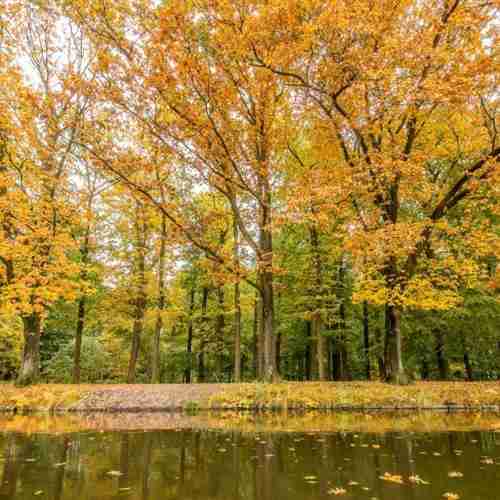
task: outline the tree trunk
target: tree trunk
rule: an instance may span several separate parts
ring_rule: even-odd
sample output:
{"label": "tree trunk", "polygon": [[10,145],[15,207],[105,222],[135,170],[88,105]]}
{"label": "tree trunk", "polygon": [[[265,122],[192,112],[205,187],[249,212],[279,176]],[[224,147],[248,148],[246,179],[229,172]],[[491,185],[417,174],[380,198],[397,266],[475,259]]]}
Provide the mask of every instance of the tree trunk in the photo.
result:
{"label": "tree trunk", "polygon": [[[323,323],[321,315],[321,311],[323,307],[323,302],[322,298],[324,291],[323,289],[322,264],[319,246],[319,238],[317,230],[314,225],[309,225],[309,232],[313,260],[315,288],[313,291],[315,296],[320,298],[315,300],[312,323],[312,335],[316,342],[316,350],[318,378],[321,382],[328,379],[327,368],[328,357],[326,355],[327,348],[326,341],[323,335],[322,329]],[[314,209],[312,206],[312,211],[314,214]]]}
{"label": "tree trunk", "polygon": [[437,363],[439,374],[440,380],[449,380],[449,364],[445,354],[445,348],[444,335],[441,330],[435,331],[436,346],[435,350]]}
{"label": "tree trunk", "polygon": [[369,322],[369,309],[368,302],[364,300],[363,305],[363,338],[364,342],[365,364],[365,375],[367,380],[371,380],[370,347]]}
{"label": "tree trunk", "polygon": [[316,340],[316,345],[317,351],[316,351],[318,370],[318,380],[323,381],[328,380],[327,371],[327,360],[325,352],[326,350],[326,342],[324,337],[322,333],[322,323],[320,315],[316,315],[312,321],[312,332],[313,336]]}
{"label": "tree trunk", "polygon": [[[78,302],[78,308],[77,323],[75,337],[75,343],[73,357],[73,384],[80,384],[81,374],[81,352],[86,310],[86,296],[82,295]],[[82,259],[82,264],[85,266],[88,261],[90,234],[90,227],[88,226],[86,230],[84,241],[81,251]],[[80,277],[84,281],[87,277],[85,267],[81,273]]]}
{"label": "tree trunk", "polygon": [[430,375],[429,364],[426,358],[424,357],[421,362],[421,376],[422,380],[428,380]]}
{"label": "tree trunk", "polygon": [[266,382],[275,381],[278,377],[276,362],[276,344],[274,332],[274,298],[272,278],[272,273],[268,272],[264,272],[261,276],[262,294],[263,321],[264,343],[264,358],[263,377]]}
{"label": "tree trunk", "polygon": [[22,360],[20,369],[16,384],[19,386],[25,386],[38,383],[40,375],[40,346],[41,324],[41,318],[36,312],[30,315],[22,317],[23,324],[24,344]]}
{"label": "tree trunk", "polygon": [[471,363],[466,340],[464,336],[463,341],[463,353],[464,366],[466,378],[467,381],[472,381],[474,380],[472,363]]}
{"label": "tree trunk", "polygon": [[[237,276],[237,280],[234,285],[234,309],[235,307],[234,316],[234,382],[240,382],[241,378],[241,321],[240,286],[240,285]],[[234,256],[237,270],[239,271],[239,236],[237,223],[235,221],[233,224],[234,252]]]}
{"label": "tree trunk", "polygon": [[388,382],[398,384],[408,384],[409,380],[406,374],[403,366],[402,351],[402,341],[400,327],[400,311],[396,306],[388,304],[386,307],[386,327],[385,346],[384,357],[385,379]]}
{"label": "tree trunk", "polygon": [[258,282],[262,299],[264,346],[263,378],[267,383],[279,379],[276,363],[276,341],[274,329],[274,300],[273,277],[273,241],[271,229],[272,219],[272,211],[271,189],[270,180],[265,162],[265,152],[262,150],[262,161],[263,171],[260,177],[260,182],[261,198],[259,224],[259,243]]}
{"label": "tree trunk", "polygon": [[309,381],[312,379],[312,347],[311,343],[312,339],[312,326],[311,321],[306,321],[306,338],[305,361],[305,379]]}
{"label": "tree trunk", "polygon": [[254,379],[259,379],[259,317],[259,301],[257,296],[254,301],[254,307],[253,330],[253,371]]}
{"label": "tree trunk", "polygon": [[193,332],[193,318],[195,298],[195,290],[194,284],[190,292],[189,314],[188,331],[186,347],[187,366],[185,370],[184,380],[187,384],[191,383],[192,365],[192,354]]}
{"label": "tree trunk", "polygon": [[337,292],[337,297],[340,302],[339,308],[338,333],[334,348],[333,361],[332,359],[333,369],[333,376],[334,380],[346,381],[352,378],[351,376],[349,358],[346,342],[346,337],[345,333],[347,324],[346,319],[346,263],[345,256],[342,256],[339,269]]}
{"label": "tree trunk", "polygon": [[78,308],[77,325],[75,337],[75,341],[73,359],[73,384],[79,384],[81,377],[81,351],[85,318],[85,314],[86,296],[81,296],[78,302]]}
{"label": "tree trunk", "polygon": [[146,279],[145,275],[146,231],[144,216],[142,207],[138,202],[137,213],[137,218],[135,222],[136,230],[136,254],[135,273],[136,273],[134,286],[135,290],[134,319],[133,329],[131,350],[128,370],[127,383],[135,383],[136,375],[136,367],[139,353],[145,313],[146,303]]}
{"label": "tree trunk", "polygon": [[224,348],[225,344],[224,340],[225,320],[225,294],[223,284],[217,290],[218,307],[219,309],[216,319],[216,336],[218,348],[217,351],[217,360],[218,370],[220,380],[223,380],[224,374]]}
{"label": "tree trunk", "polygon": [[158,309],[153,340],[152,351],[151,383],[160,383],[160,342],[163,329],[163,314],[165,307],[165,265],[166,243],[166,218],[164,214],[162,217],[160,246],[158,268]]}
{"label": "tree trunk", "polygon": [[259,380],[264,379],[264,361],[265,341],[264,318],[263,306],[263,302],[261,297],[259,293],[258,306],[257,304],[258,310],[258,376]]}
{"label": "tree trunk", "polygon": [[198,356],[198,382],[201,383],[205,382],[205,365],[204,360],[206,339],[205,338],[207,331],[206,332],[207,324],[207,308],[209,291],[207,287],[204,287],[202,294],[202,311],[201,315],[202,323],[200,330],[201,337],[200,340],[200,348]]}
{"label": "tree trunk", "polygon": [[374,330],[376,344],[377,346],[377,359],[378,375],[380,380],[385,380],[386,376],[385,377],[384,354],[382,347],[385,343],[385,341],[382,337],[382,333],[380,327],[376,326]]}

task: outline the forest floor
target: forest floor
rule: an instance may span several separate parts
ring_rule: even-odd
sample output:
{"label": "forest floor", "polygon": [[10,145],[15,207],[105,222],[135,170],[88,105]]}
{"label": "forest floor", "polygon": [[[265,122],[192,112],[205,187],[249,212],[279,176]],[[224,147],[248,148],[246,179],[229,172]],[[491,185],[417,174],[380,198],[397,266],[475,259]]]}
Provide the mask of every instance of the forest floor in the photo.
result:
{"label": "forest floor", "polygon": [[196,384],[74,385],[42,384],[25,388],[17,388],[11,384],[0,384],[0,411],[37,412],[146,412],[182,410],[192,411],[205,410],[391,410],[433,409],[438,410],[480,410],[500,412],[500,382],[418,382],[404,387],[375,382],[284,382],[275,384],[253,383],[231,384]]}

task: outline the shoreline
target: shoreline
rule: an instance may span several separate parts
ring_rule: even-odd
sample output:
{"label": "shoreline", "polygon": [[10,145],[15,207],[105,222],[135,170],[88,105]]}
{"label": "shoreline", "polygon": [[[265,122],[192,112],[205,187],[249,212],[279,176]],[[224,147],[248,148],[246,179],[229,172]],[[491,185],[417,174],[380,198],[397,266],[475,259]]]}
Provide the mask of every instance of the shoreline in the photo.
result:
{"label": "shoreline", "polygon": [[10,384],[0,384],[0,413],[51,413],[55,414],[120,413],[159,413],[163,412],[230,411],[268,412],[279,411],[377,412],[410,411],[461,412],[500,412],[500,382],[419,382],[406,386],[398,386],[377,382],[285,382],[273,384],[255,383],[227,384],[195,384],[123,385],[82,385],[44,384],[23,388],[17,388]]}

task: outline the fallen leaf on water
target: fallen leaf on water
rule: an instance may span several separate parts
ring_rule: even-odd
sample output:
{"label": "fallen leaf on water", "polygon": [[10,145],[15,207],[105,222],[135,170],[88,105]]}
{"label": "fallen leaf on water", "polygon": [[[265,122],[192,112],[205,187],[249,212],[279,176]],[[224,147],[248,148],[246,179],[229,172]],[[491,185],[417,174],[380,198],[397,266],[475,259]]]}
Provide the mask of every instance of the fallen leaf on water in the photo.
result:
{"label": "fallen leaf on water", "polygon": [[115,470],[110,470],[112,471],[108,471],[106,474],[111,476],[118,477],[123,475],[123,473],[119,471]]}
{"label": "fallen leaf on water", "polygon": [[429,482],[424,480],[417,475],[413,475],[408,478],[411,483],[415,484],[419,484],[426,485],[430,484]]}
{"label": "fallen leaf on water", "polygon": [[456,471],[450,471],[448,474],[449,477],[452,478],[461,478],[463,477],[463,473]]}
{"label": "fallen leaf on water", "polygon": [[400,484],[404,484],[404,482],[401,475],[393,475],[387,472],[382,476],[379,476],[380,479],[386,481]]}
{"label": "fallen leaf on water", "polygon": [[313,475],[308,475],[303,478],[307,481],[313,481],[317,479],[317,476]]}
{"label": "fallen leaf on water", "polygon": [[35,496],[39,496],[39,495],[43,494],[43,490],[39,490],[34,493]]}
{"label": "fallen leaf on water", "polygon": [[328,494],[338,496],[346,494],[347,492],[345,489],[341,488],[334,488],[330,490],[329,489]]}

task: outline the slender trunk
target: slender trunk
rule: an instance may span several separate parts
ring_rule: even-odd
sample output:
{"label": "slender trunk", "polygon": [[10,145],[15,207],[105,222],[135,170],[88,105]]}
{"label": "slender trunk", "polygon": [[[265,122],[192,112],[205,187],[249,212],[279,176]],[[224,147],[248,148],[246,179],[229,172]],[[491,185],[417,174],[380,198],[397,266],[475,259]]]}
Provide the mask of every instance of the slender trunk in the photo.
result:
{"label": "slender trunk", "polygon": [[312,379],[312,347],[311,343],[312,339],[312,326],[311,321],[306,321],[306,338],[305,361],[305,379],[309,381]]}
{"label": "slender trunk", "polygon": [[333,375],[335,380],[351,380],[351,376],[349,359],[346,342],[346,336],[345,334],[347,325],[346,316],[346,302],[347,298],[346,289],[346,263],[345,256],[343,256],[340,265],[339,270],[337,292],[337,296],[340,302],[339,309],[338,333],[334,348],[333,363]]}
{"label": "slender trunk", "polygon": [[400,327],[400,310],[395,306],[387,303],[386,308],[386,333],[385,340],[384,363],[385,378],[387,382],[399,384],[408,384],[408,378],[403,367],[402,352],[402,341]]}
{"label": "slender trunk", "polygon": [[133,329],[131,350],[128,370],[127,383],[134,383],[136,378],[136,367],[139,353],[145,313],[146,303],[146,279],[145,274],[146,240],[146,230],[144,216],[142,207],[139,203],[137,208],[136,233],[136,254],[135,273],[136,273],[134,286],[135,290],[134,319]]}
{"label": "slender trunk", "polygon": [[367,380],[371,380],[370,347],[369,322],[369,309],[368,302],[364,300],[363,305],[363,336],[364,342],[365,364],[365,375]]}
{"label": "slender trunk", "polygon": [[258,377],[261,381],[264,377],[264,361],[265,341],[264,320],[263,303],[262,299],[259,293],[258,305],[257,303],[258,311]]}
{"label": "slender trunk", "polygon": [[253,330],[253,371],[254,379],[258,379],[259,375],[259,313],[259,302],[257,296],[254,301],[254,307]]}
{"label": "slender trunk", "polygon": [[321,316],[323,288],[322,275],[322,265],[319,247],[319,238],[316,226],[312,225],[309,228],[310,242],[312,251],[315,280],[315,286],[314,295],[319,297],[318,303],[314,304],[315,308],[312,323],[313,336],[316,340],[316,350],[318,373],[318,380],[323,381],[328,380],[327,371],[326,341],[323,335],[322,328],[323,322]]}
{"label": "slender trunk", "polygon": [[206,341],[207,327],[207,308],[209,291],[207,287],[204,287],[202,294],[202,311],[201,316],[202,324],[200,330],[201,337],[200,340],[200,348],[198,356],[198,382],[200,383],[205,382],[205,372],[204,353]]}
{"label": "slender trunk", "polygon": [[188,331],[186,348],[187,366],[185,370],[184,379],[186,383],[191,383],[192,365],[192,354],[193,332],[193,318],[195,299],[195,290],[194,284],[190,292],[189,308],[189,312]]}
{"label": "slender trunk", "polygon": [[[234,382],[241,382],[241,326],[241,315],[240,292],[240,285],[238,279],[234,285],[234,310],[235,308],[234,317]],[[233,224],[234,252],[234,256],[237,270],[239,270],[239,235],[237,223],[235,221]]]}
{"label": "slender trunk", "polygon": [[463,341],[463,353],[464,366],[466,378],[467,381],[473,381],[474,379],[473,373],[473,369],[469,354],[469,352],[466,340],[464,336]]}
{"label": "slender trunk", "polygon": [[316,351],[318,371],[318,380],[322,381],[326,381],[328,379],[326,370],[327,364],[326,365],[327,360],[325,355],[326,345],[325,339],[322,333],[322,323],[320,315],[316,315],[312,321],[312,332],[313,336],[316,340]]}
{"label": "slender trunk", "polygon": [[385,380],[384,352],[384,348],[383,348],[385,341],[382,336],[382,332],[380,327],[376,326],[374,330],[375,341],[377,348],[377,361],[378,375],[380,380]]}
{"label": "slender trunk", "polygon": [[435,346],[436,357],[440,380],[449,380],[449,364],[445,354],[445,347],[444,334],[440,329],[435,331],[436,347]]}
{"label": "slender trunk", "polygon": [[37,313],[33,313],[22,317],[23,326],[24,344],[21,366],[16,383],[19,386],[27,386],[38,382],[40,375],[40,347],[41,325],[41,318]]}
{"label": "slender trunk", "polygon": [[421,376],[422,380],[428,380],[430,375],[429,364],[426,358],[424,357],[421,362]]}
{"label": "slender trunk", "polygon": [[[78,304],[78,308],[77,323],[75,337],[75,343],[73,357],[73,384],[80,384],[81,374],[81,351],[84,327],[85,323],[86,305],[86,296],[82,295],[79,299]],[[85,267],[88,261],[90,234],[90,226],[87,227],[81,251],[82,259],[82,263]],[[85,280],[87,277],[85,268],[84,267],[80,275],[82,280]]]}
{"label": "slender trunk", "polygon": [[73,357],[73,384],[79,384],[81,377],[81,351],[85,318],[85,314],[86,296],[81,296],[78,302],[78,308],[77,325],[75,337],[75,341]]}
{"label": "slender trunk", "polygon": [[218,371],[220,379],[222,380],[224,376],[224,348],[225,312],[225,294],[223,284],[217,290],[218,308],[219,310],[216,319],[216,340],[218,348],[217,359]]}
{"label": "slender trunk", "polygon": [[165,307],[165,267],[166,245],[166,218],[163,214],[162,218],[160,246],[158,268],[158,309],[155,327],[152,350],[151,383],[160,383],[160,342],[163,329],[163,314]]}
{"label": "slender trunk", "polygon": [[262,295],[263,317],[264,345],[264,371],[263,376],[265,381],[270,382],[276,380],[278,377],[276,362],[276,341],[274,333],[274,299],[272,273],[267,271],[262,273],[261,277]]}

